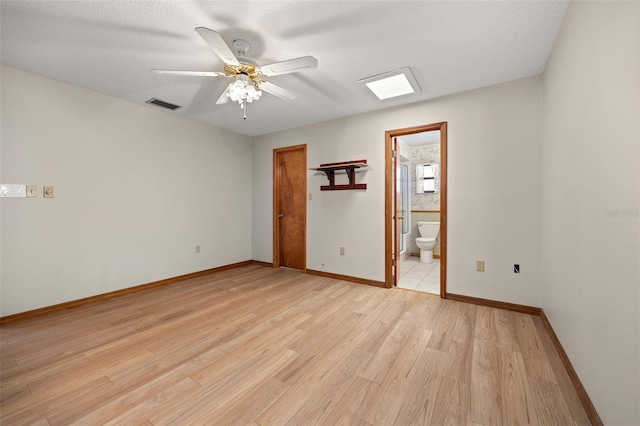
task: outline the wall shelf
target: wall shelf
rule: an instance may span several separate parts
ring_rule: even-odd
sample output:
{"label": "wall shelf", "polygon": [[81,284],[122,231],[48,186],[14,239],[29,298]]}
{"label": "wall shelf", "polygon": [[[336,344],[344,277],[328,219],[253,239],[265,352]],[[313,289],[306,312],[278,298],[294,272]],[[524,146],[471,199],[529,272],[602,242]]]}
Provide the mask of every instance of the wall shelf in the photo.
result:
{"label": "wall shelf", "polygon": [[[366,184],[355,184],[355,176],[356,170],[361,170],[367,168],[367,160],[358,160],[356,161],[352,161],[336,163],[330,163],[322,164],[318,167],[308,169],[315,171],[321,171],[325,173],[329,181],[329,185],[324,185],[320,187],[321,191],[338,190],[366,190],[367,186]],[[342,171],[346,172],[349,180],[349,184],[335,185],[335,176],[336,172],[340,172]]]}

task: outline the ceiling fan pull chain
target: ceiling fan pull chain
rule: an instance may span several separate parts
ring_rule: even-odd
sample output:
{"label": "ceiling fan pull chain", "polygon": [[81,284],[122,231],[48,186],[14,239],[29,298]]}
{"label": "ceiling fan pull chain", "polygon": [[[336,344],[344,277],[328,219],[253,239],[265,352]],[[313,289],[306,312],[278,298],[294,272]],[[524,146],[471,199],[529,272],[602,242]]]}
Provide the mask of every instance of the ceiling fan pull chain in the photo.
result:
{"label": "ceiling fan pull chain", "polygon": [[241,106],[241,107],[243,110],[243,119],[246,120],[247,118],[246,112],[247,108],[247,104],[246,101],[243,100]]}

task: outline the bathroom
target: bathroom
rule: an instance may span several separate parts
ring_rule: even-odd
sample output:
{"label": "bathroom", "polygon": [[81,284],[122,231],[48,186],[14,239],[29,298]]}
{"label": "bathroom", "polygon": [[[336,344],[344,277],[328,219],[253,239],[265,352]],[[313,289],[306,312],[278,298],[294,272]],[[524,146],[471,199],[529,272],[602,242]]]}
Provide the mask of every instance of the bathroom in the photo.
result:
{"label": "bathroom", "polygon": [[[440,244],[439,237],[440,205],[440,131],[430,131],[405,136],[398,138],[399,163],[397,180],[399,184],[399,191],[402,216],[400,246],[400,279],[397,287],[435,294],[440,294]],[[424,223],[423,231],[430,232],[428,241],[435,239],[435,243],[425,245],[418,226],[419,222]],[[419,242],[424,249],[418,247]]]}

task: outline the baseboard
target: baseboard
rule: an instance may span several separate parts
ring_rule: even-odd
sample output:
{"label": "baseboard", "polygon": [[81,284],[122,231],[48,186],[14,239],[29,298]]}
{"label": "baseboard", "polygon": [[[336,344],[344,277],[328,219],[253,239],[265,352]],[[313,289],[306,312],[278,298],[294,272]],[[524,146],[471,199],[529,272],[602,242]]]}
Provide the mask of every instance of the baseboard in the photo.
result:
{"label": "baseboard", "polygon": [[[96,302],[139,292],[158,287],[202,276],[251,264],[269,267],[273,267],[272,263],[253,260],[249,260],[182,275],[111,292],[11,315],[0,317],[0,325],[66,310]],[[542,309],[534,307],[455,294],[447,293],[446,299],[533,315],[540,316],[543,324],[549,334],[563,364],[592,425],[597,426],[602,426],[603,424],[596,410],[551,325]],[[385,282],[308,269],[307,274],[386,288]]]}
{"label": "baseboard", "polygon": [[[0,318],[0,325],[45,315],[66,310],[96,302],[139,292],[158,287],[194,278],[213,273],[251,264],[268,267],[273,267],[273,263],[254,260],[248,260],[231,264],[178,276],[136,286],[62,303],[6,316]],[[306,270],[307,274],[322,276],[347,281],[366,284],[381,287],[386,287],[385,283],[377,281],[355,277],[310,270]]]}
{"label": "baseboard", "polygon": [[250,262],[250,264],[258,265],[262,266],[273,267],[273,263],[261,261],[253,260],[252,260],[248,262]]}
{"label": "baseboard", "polygon": [[473,297],[449,293],[446,293],[446,299],[495,308],[508,310],[531,315],[540,316],[543,324],[550,336],[554,346],[568,374],[581,403],[590,421],[593,426],[602,426],[603,424],[578,376],[543,310],[540,308]]}
{"label": "baseboard", "polygon": [[537,316],[541,316],[541,308],[533,307],[529,306],[491,300],[468,296],[449,293],[446,293],[445,299],[456,301],[479,305],[484,306],[501,309]]}
{"label": "baseboard", "polygon": [[205,270],[195,272],[178,276],[136,286],[71,301],[6,316],[0,318],[0,325],[30,318],[37,317],[57,312],[66,310],[96,302],[126,295],[139,292],[158,287],[218,272],[251,264],[264,264],[270,266],[272,265],[268,263],[248,260]]}
{"label": "baseboard", "polygon": [[307,274],[319,276],[357,283],[370,285],[385,288],[387,287],[384,282],[356,277],[337,274],[314,270],[308,269],[306,271]]}
{"label": "baseboard", "polygon": [[602,426],[603,423],[598,414],[578,376],[561,344],[550,323],[543,310],[541,310],[540,316],[543,324],[550,336],[554,346],[568,374],[580,401],[581,402],[590,421],[593,426]]}

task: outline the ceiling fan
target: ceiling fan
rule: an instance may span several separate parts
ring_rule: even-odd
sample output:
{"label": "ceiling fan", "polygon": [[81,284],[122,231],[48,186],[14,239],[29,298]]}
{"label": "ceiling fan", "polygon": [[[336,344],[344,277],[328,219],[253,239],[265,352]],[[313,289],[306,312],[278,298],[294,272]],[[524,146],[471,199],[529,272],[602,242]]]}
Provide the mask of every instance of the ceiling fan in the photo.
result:
{"label": "ceiling fan", "polygon": [[245,57],[250,48],[250,44],[246,40],[238,39],[232,41],[238,55],[234,54],[218,32],[204,27],[196,27],[196,31],[222,60],[225,64],[224,72],[183,71],[155,69],[151,71],[160,74],[233,78],[233,82],[229,84],[215,104],[225,104],[231,100],[239,103],[244,112],[244,119],[246,119],[246,105],[260,98],[263,91],[282,99],[293,100],[296,96],[289,91],[266,80],[265,77],[269,77],[317,68],[317,60],[311,56],[306,56],[260,66],[254,61]]}

